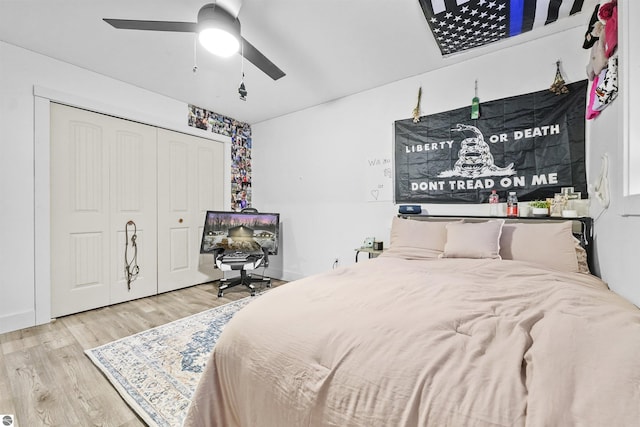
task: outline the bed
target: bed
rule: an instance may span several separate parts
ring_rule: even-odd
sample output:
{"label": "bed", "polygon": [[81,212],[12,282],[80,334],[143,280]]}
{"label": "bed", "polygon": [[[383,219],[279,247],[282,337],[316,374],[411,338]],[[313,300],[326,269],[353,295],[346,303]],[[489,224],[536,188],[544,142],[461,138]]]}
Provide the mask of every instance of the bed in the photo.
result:
{"label": "bed", "polygon": [[574,237],[572,222],[536,223],[505,223],[501,220],[479,221],[421,221],[393,218],[390,248],[376,258],[286,284],[265,293],[236,314],[226,327],[214,349],[193,398],[184,425],[188,427],[415,426],[636,426],[640,421],[640,309],[608,289],[606,284],[587,271],[585,252]]}

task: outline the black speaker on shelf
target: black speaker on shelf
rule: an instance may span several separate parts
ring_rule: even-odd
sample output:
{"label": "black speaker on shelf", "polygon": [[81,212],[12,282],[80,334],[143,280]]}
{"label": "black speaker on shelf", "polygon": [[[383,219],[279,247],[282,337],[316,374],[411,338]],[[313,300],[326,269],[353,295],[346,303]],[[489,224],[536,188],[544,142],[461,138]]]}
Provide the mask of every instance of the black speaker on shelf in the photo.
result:
{"label": "black speaker on shelf", "polygon": [[400,205],[399,208],[399,213],[402,214],[420,214],[422,210],[420,205]]}

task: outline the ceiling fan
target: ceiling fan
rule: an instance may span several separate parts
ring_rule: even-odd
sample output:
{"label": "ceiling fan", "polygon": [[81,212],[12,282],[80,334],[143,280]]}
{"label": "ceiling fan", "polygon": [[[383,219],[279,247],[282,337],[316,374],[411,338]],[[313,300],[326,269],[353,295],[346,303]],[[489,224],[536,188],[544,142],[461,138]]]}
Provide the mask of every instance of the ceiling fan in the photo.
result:
{"label": "ceiling fan", "polygon": [[241,54],[258,68],[273,79],[277,80],[286,74],[266,57],[248,41],[241,37],[239,20],[224,8],[214,2],[203,6],[198,13],[197,22],[158,21],[140,20],[114,19],[105,18],[104,21],[118,29],[126,29],[154,31],[189,32],[198,33],[200,42],[206,49],[219,56],[228,57],[240,50]]}

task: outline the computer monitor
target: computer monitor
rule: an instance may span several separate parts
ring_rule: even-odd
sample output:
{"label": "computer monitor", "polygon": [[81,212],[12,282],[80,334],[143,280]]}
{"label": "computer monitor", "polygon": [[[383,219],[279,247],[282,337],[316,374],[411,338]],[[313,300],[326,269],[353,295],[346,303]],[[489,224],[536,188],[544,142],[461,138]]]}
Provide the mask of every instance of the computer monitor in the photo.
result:
{"label": "computer monitor", "polygon": [[278,251],[279,231],[279,213],[273,213],[207,211],[204,224],[200,253],[204,254],[216,252],[220,250],[248,252],[266,250],[269,255],[277,255]]}

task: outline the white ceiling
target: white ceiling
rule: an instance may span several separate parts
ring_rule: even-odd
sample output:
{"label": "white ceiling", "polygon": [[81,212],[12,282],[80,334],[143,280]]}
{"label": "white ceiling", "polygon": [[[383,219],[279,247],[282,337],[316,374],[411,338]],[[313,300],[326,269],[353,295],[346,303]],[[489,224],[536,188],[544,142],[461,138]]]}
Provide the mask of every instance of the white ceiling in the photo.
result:
{"label": "white ceiling", "polygon": [[247,101],[240,101],[237,91],[240,82],[242,61],[239,55],[226,59],[214,57],[198,45],[196,49],[198,72],[193,73],[195,38],[194,34],[147,31],[117,30],[104,22],[101,18],[184,21],[195,22],[199,8],[211,0],[0,0],[0,40],[64,61],[166,96],[251,123],[255,123],[445,66],[538,37],[577,26],[586,26],[596,0],[586,0],[582,13],[543,28],[508,40],[443,59],[436,45],[417,0],[243,0],[219,0],[232,10],[238,10],[243,36],[287,74],[275,82],[247,61],[244,65]]}

